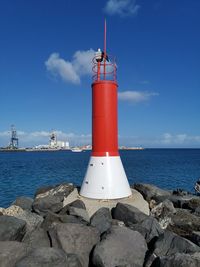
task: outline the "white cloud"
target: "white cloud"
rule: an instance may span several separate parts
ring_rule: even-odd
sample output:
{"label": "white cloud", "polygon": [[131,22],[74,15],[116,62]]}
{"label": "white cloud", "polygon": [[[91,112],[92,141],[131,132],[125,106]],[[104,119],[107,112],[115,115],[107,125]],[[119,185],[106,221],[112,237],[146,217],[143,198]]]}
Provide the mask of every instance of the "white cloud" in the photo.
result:
{"label": "white cloud", "polygon": [[182,134],[176,134],[164,133],[160,140],[158,142],[163,144],[172,145],[178,145],[185,144],[187,145],[191,143],[199,143],[200,145],[200,136],[190,136],[184,133]]}
{"label": "white cloud", "polygon": [[118,15],[122,17],[131,16],[137,15],[138,11],[140,7],[140,6],[136,4],[136,0],[108,0],[104,9],[105,12],[109,15]]}
{"label": "white cloud", "polygon": [[47,61],[45,63],[47,70],[52,74],[59,77],[64,81],[66,82],[70,82],[76,84],[80,84],[81,80],[81,77],[85,75],[91,74],[92,70],[92,59],[94,56],[95,51],[92,49],[90,49],[86,51],[76,51],[73,56],[71,61],[68,61],[60,57],[59,53],[52,53],[49,57]]}
{"label": "white cloud", "polygon": [[156,96],[160,94],[154,92],[150,92],[144,91],[145,92],[137,91],[125,91],[123,92],[119,92],[118,94],[118,98],[123,101],[128,101],[133,103],[137,103],[147,101],[153,96]]}

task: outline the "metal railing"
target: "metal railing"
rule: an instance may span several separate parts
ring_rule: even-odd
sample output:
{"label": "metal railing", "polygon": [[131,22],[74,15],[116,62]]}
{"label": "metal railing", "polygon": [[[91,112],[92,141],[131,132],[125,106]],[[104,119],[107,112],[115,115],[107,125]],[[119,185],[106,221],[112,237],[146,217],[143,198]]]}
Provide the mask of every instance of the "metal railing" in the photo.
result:
{"label": "metal railing", "polygon": [[95,56],[92,61],[93,66],[92,69],[92,70],[94,74],[92,78],[93,78],[93,81],[108,80],[117,82],[115,81],[117,81],[116,70],[117,72],[117,67],[115,59],[115,57],[108,55],[106,55],[106,58],[102,56],[101,60],[99,57],[100,56]]}

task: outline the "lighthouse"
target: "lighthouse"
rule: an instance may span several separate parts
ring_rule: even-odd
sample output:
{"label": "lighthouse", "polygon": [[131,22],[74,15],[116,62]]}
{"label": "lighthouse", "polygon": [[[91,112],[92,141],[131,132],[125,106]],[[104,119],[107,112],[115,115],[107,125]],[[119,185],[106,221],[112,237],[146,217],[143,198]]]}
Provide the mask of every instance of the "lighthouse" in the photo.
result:
{"label": "lighthouse", "polygon": [[118,105],[117,88],[118,88],[116,72],[117,68],[115,58],[106,53],[106,22],[105,20],[104,33],[104,50],[98,49],[93,59],[93,69],[92,98],[92,151],[87,170],[80,191],[80,195],[87,198],[96,199],[118,199],[127,197],[132,194],[121,160],[118,149]]}

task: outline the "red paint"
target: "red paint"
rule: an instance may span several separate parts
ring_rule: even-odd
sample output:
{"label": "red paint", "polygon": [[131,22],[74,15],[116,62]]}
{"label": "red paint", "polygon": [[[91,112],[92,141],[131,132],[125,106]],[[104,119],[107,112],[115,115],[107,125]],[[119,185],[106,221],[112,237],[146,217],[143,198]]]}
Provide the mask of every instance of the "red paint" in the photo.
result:
{"label": "red paint", "polygon": [[92,84],[92,156],[119,156],[118,149],[118,134],[117,111],[117,89],[118,85],[115,81],[102,80],[96,81]]}

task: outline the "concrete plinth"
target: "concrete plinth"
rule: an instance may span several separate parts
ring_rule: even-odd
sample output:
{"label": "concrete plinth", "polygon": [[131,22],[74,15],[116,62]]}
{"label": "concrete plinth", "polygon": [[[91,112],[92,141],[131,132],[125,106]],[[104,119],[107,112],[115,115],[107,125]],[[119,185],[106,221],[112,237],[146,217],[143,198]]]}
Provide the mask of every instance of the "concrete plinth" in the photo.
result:
{"label": "concrete plinth", "polygon": [[149,215],[149,207],[148,203],[144,200],[143,196],[137,191],[135,189],[131,189],[132,193],[132,195],[126,198],[111,200],[107,200],[91,199],[80,196],[76,187],[73,191],[68,197],[64,199],[64,206],[78,199],[83,201],[90,217],[99,209],[103,207],[107,207],[107,208],[111,209],[116,206],[119,202],[124,204],[128,204],[137,208],[142,212],[148,215]]}

